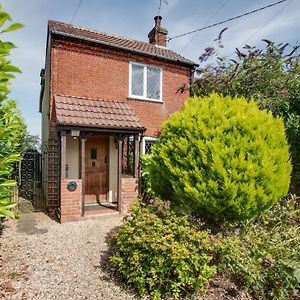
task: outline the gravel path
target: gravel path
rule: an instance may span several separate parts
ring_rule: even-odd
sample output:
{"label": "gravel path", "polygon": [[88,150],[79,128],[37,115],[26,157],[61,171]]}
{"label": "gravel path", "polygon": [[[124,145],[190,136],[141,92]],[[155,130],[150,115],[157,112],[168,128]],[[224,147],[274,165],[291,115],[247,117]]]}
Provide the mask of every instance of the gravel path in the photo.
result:
{"label": "gravel path", "polygon": [[31,213],[22,216],[18,221],[9,220],[4,223],[4,227],[0,241],[0,299],[62,299],[135,299],[135,297],[122,289],[111,277],[107,262],[107,245],[106,240],[110,231],[121,224],[121,216],[107,216],[97,219],[74,223],[58,224],[42,213]]}

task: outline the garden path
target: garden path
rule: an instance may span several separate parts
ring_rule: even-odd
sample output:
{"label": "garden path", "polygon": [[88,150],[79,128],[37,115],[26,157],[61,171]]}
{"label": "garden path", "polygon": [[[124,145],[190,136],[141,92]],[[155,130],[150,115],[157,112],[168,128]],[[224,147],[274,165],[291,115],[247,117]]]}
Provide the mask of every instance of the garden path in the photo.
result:
{"label": "garden path", "polygon": [[125,291],[111,279],[110,264],[108,264],[107,245],[107,237],[112,230],[121,224],[121,217],[117,215],[103,217],[82,222],[60,224],[52,220],[43,213],[30,213],[22,215],[18,221],[9,220],[3,223],[4,227],[0,240],[0,299],[62,299],[134,299],[134,296]]}

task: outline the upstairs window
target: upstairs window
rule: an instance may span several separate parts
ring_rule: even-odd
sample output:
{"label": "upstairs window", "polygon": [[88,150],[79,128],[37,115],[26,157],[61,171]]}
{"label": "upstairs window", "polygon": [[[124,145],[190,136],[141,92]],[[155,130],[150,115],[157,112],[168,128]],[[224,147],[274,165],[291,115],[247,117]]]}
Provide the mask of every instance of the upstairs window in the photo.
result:
{"label": "upstairs window", "polygon": [[129,88],[129,96],[133,98],[139,99],[143,99],[157,101],[162,101],[162,69],[158,67],[141,64],[135,63],[130,63],[130,74],[129,79],[130,77]]}

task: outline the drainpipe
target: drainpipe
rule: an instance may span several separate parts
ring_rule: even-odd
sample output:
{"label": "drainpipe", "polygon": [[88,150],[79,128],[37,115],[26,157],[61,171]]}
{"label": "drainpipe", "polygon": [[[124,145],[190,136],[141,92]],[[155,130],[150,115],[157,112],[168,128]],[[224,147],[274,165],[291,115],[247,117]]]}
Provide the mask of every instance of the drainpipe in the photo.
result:
{"label": "drainpipe", "polygon": [[191,69],[193,70],[190,70],[189,83],[189,89],[190,97],[193,97],[194,95],[194,85],[193,87],[194,82],[193,81],[194,77],[195,69]]}

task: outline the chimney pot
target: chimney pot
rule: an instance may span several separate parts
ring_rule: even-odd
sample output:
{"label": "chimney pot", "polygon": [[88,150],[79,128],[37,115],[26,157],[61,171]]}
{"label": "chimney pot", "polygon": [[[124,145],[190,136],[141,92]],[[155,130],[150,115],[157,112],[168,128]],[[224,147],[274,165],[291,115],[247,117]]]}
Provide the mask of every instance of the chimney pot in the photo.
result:
{"label": "chimney pot", "polygon": [[154,19],[155,22],[154,27],[149,33],[148,35],[149,41],[150,44],[154,44],[154,45],[166,47],[167,45],[167,37],[168,31],[164,28],[161,27],[161,23],[162,17],[160,16],[155,16]]}
{"label": "chimney pot", "polygon": [[155,27],[161,27],[161,23],[162,17],[160,16],[156,16],[154,17],[155,23]]}

